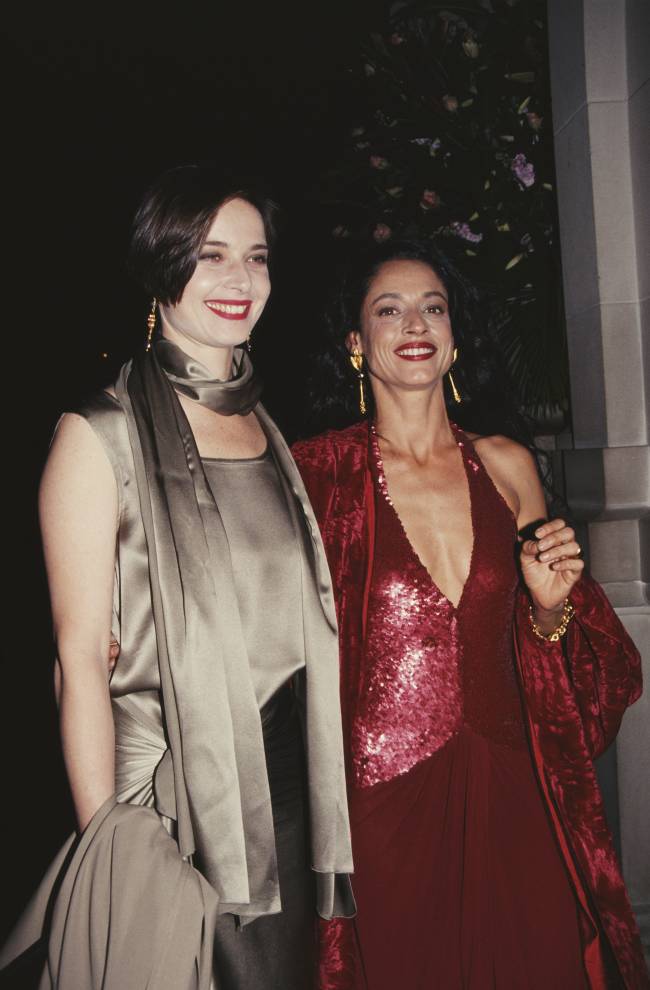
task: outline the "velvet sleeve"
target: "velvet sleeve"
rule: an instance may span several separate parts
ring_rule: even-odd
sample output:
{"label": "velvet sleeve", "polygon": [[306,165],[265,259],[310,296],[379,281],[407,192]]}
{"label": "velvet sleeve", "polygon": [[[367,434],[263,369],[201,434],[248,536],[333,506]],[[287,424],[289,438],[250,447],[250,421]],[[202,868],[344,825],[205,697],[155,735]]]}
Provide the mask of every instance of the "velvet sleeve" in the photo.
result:
{"label": "velvet sleeve", "polygon": [[515,631],[523,684],[530,715],[546,736],[547,744],[556,745],[569,754],[581,743],[576,722],[580,723],[591,758],[596,759],[611,743],[617,734],[624,712],[641,695],[641,663],[639,654],[599,585],[589,577],[583,577],[572,590],[570,599],[576,611],[565,638],[557,643],[546,642],[535,635],[530,625],[528,596],[522,589],[518,597],[515,621]]}
{"label": "velvet sleeve", "polygon": [[292,446],[291,451],[299,470],[321,531],[325,528],[330,515],[336,487],[336,461],[332,446],[325,437],[314,440],[298,442]]}
{"label": "velvet sleeve", "polygon": [[[347,556],[340,546],[346,544],[343,521],[337,517],[337,461],[335,448],[326,435],[315,439],[296,443],[291,449],[304,483],[322,534],[334,585],[338,616],[341,621],[341,586],[343,578]],[[317,919],[318,963],[316,978],[316,990],[348,990],[354,986],[358,963],[353,920],[348,918],[336,918],[329,920]],[[345,710],[346,696],[343,690],[342,705]]]}

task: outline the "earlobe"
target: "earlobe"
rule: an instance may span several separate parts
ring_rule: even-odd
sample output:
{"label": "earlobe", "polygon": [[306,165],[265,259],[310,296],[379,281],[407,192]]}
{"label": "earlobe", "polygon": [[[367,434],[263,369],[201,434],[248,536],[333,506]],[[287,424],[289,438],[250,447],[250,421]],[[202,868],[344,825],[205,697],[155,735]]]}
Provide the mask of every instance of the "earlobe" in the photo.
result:
{"label": "earlobe", "polygon": [[346,335],[345,342],[347,348],[350,353],[356,349],[359,353],[363,353],[361,342],[360,332],[353,330]]}

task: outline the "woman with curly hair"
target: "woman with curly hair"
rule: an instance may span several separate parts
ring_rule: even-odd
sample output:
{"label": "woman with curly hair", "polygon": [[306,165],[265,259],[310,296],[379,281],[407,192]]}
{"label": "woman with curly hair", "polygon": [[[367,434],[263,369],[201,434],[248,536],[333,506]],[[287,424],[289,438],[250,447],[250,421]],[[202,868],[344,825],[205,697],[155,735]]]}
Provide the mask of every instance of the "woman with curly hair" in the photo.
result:
{"label": "woman with curly hair", "polygon": [[548,520],[538,471],[482,318],[477,296],[443,255],[429,245],[388,242],[352,263],[329,318],[329,340],[315,377],[314,408],[343,426],[355,399],[368,418],[295,445],[293,451],[318,518],[333,579],[339,623],[342,701],[358,917],[324,923],[321,986],[345,990],[455,990],[638,987],[647,985],[640,944],[607,825],[592,763],[617,733],[624,710],[640,693],[640,656],[597,585],[585,576],[575,533],[561,518]]}

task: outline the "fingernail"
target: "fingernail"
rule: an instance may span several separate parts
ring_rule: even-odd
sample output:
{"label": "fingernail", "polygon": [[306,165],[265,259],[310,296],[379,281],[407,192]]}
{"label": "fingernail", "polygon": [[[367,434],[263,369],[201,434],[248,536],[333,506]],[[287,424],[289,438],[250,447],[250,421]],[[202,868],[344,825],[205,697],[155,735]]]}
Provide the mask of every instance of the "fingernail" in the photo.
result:
{"label": "fingernail", "polygon": [[549,558],[549,554],[547,553],[543,553],[539,556],[540,561],[544,562],[548,560]]}

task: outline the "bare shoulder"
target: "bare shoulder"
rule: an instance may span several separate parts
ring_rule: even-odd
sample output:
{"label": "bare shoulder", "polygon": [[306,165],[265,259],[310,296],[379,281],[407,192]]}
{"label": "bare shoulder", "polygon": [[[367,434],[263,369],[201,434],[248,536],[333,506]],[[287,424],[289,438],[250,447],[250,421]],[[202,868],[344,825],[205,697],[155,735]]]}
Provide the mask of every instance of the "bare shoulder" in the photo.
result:
{"label": "bare shoulder", "polygon": [[113,470],[103,445],[85,417],[76,413],[65,413],[58,422],[43,473],[40,488],[41,509],[45,504],[58,503],[65,499],[76,505],[89,497],[98,497],[105,507],[107,496],[111,506],[117,495],[116,484]]}
{"label": "bare shoulder", "polygon": [[92,455],[101,453],[108,462],[101,443],[84,415],[73,412],[66,412],[59,418],[52,440],[48,462],[54,457],[58,458],[68,456],[75,459],[86,454]]}
{"label": "bare shoulder", "polygon": [[530,450],[521,444],[503,435],[481,436],[468,434],[486,470],[510,507],[520,529],[532,522],[546,517],[546,505],[536,460]]}
{"label": "bare shoulder", "polygon": [[523,479],[532,476],[538,479],[538,472],[536,460],[530,450],[511,438],[501,435],[479,436],[481,435],[468,434],[482,460],[493,465],[500,470],[508,472],[514,472]]}

